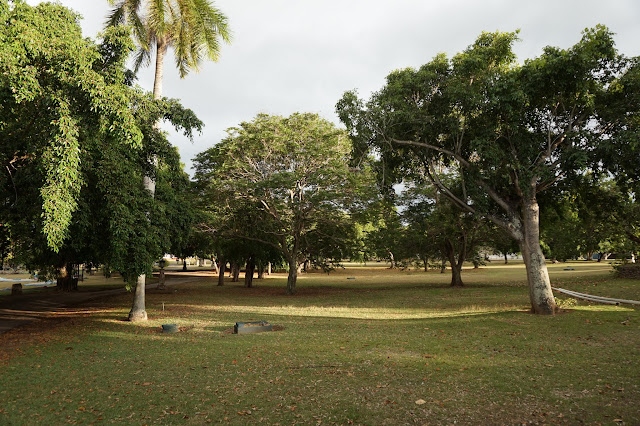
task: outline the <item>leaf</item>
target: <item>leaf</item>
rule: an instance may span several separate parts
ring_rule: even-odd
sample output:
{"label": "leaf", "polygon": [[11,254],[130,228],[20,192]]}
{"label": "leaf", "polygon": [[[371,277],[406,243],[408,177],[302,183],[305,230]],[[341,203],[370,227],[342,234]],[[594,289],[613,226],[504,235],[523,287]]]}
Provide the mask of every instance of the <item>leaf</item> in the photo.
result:
{"label": "leaf", "polygon": [[426,401],[422,399],[419,399],[415,401],[415,404],[419,405],[423,405],[426,404]]}

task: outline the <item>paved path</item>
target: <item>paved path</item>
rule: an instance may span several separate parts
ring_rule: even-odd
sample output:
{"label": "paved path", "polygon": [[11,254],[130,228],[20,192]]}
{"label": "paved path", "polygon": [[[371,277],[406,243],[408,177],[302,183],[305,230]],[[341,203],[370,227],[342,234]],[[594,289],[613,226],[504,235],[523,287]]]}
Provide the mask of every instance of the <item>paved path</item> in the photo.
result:
{"label": "paved path", "polygon": [[[49,290],[16,296],[0,296],[0,334],[48,315],[59,310],[85,302],[114,295],[126,293],[127,289],[123,287],[109,290],[74,292],[58,292],[54,290]],[[166,274],[166,285],[171,286],[199,280],[204,278],[201,274],[186,273]],[[147,290],[156,288],[158,283],[146,285]]]}

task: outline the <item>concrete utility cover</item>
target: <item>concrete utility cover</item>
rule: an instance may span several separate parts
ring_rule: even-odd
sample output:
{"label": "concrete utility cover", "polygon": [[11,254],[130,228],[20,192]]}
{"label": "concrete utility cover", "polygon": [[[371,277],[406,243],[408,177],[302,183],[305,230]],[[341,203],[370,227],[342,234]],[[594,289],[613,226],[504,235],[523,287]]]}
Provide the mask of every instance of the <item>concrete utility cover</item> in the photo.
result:
{"label": "concrete utility cover", "polygon": [[260,321],[258,322],[236,322],[234,329],[234,334],[247,334],[263,332],[268,331],[273,331],[273,326],[269,323],[265,321]]}

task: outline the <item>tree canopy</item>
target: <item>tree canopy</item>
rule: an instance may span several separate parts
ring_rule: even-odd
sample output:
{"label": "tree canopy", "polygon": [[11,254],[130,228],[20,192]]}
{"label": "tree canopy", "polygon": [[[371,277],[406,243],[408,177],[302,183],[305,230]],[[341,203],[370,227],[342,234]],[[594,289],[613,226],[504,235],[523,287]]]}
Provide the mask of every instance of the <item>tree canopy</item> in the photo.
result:
{"label": "tree canopy", "polygon": [[348,255],[348,236],[355,232],[348,210],[357,200],[363,187],[364,174],[350,168],[347,160],[351,152],[351,143],[346,134],[327,121],[314,114],[294,114],[288,117],[258,115],[252,122],[243,122],[237,127],[228,130],[229,136],[217,145],[198,155],[195,160],[196,177],[204,191],[202,198],[209,200],[210,210],[219,209],[218,222],[213,224],[213,228],[229,235],[262,242],[277,248],[287,260],[289,268],[288,293],[295,292],[296,270],[304,259],[322,260],[328,258],[341,259]]}
{"label": "tree canopy", "polygon": [[[462,210],[485,217],[504,229],[519,243],[527,268],[532,310],[541,313],[554,313],[555,305],[543,256],[540,248],[538,195],[551,187],[571,184],[573,178],[587,169],[617,173],[622,163],[630,173],[638,162],[621,161],[623,156],[639,157],[638,123],[640,88],[638,58],[626,58],[616,51],[611,32],[603,26],[585,30],[578,44],[565,50],[548,46],[540,57],[517,64],[512,49],[518,33],[484,33],[466,50],[450,59],[441,54],[420,68],[394,71],[388,76],[386,85],[366,103],[358,98],[355,92],[347,92],[337,105],[338,112],[360,150],[376,149],[383,158],[387,169],[387,179],[420,175],[425,181],[429,181]],[[441,178],[440,171],[458,170],[463,182],[463,192],[458,196]]]}
{"label": "tree canopy", "polygon": [[[16,2],[14,7],[0,9],[5,23],[0,32],[5,42],[1,44],[0,66],[4,69],[0,82],[0,106],[3,112],[0,154],[3,166],[1,185],[3,205],[0,221],[10,231],[15,253],[30,269],[57,275],[73,264],[84,263],[104,264],[107,268],[119,271],[130,283],[135,275],[151,272],[151,263],[165,252],[183,227],[188,229],[189,215],[184,201],[188,180],[182,169],[176,149],[170,146],[165,135],[153,125],[158,119],[167,120],[188,136],[203,126],[196,116],[173,99],[153,100],[151,95],[131,86],[131,77],[124,64],[132,48],[128,31],[124,28],[108,28],[99,44],[82,38],[76,15],[59,5],[43,4],[33,8]],[[159,195],[155,201],[143,187],[143,175],[151,173],[145,166],[150,155],[159,157],[159,169],[154,173],[159,183]]]}
{"label": "tree canopy", "polygon": [[11,6],[7,0],[1,0],[0,6],[0,134],[2,139],[0,153],[3,170],[0,182],[4,192],[4,205],[8,207],[15,204],[22,195],[15,186],[18,170],[28,165],[41,171],[44,180],[37,194],[29,194],[37,199],[41,206],[42,226],[38,229],[46,238],[48,247],[58,251],[67,236],[73,213],[77,210],[80,189],[83,184],[81,170],[81,140],[91,135],[99,135],[131,148],[141,147],[142,134],[130,112],[131,98],[129,89],[115,73],[121,72],[123,53],[130,47],[120,30],[106,33],[104,46],[119,45],[111,57],[104,56],[98,46],[83,38],[75,14],[60,5],[42,3],[34,8],[18,1]]}

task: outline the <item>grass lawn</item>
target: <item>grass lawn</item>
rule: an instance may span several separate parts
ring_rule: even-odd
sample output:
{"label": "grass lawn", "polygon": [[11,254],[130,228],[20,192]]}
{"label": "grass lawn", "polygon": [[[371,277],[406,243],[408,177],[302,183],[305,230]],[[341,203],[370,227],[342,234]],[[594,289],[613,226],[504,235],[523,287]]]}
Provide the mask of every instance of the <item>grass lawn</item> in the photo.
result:
{"label": "grass lawn", "polygon": [[[0,336],[0,424],[122,423],[133,424],[192,424],[215,423],[246,424],[484,424],[565,423],[640,424],[640,308],[598,305],[582,302],[553,318],[527,314],[528,300],[523,265],[493,265],[462,273],[467,286],[461,290],[447,287],[451,276],[436,272],[390,271],[382,267],[353,267],[327,274],[315,273],[300,277],[297,296],[285,296],[286,275],[255,281],[252,290],[231,282],[217,288],[213,277],[147,294],[148,323],[126,323],[132,295],[116,296]],[[607,264],[581,263],[549,265],[554,286],[592,294],[640,300],[640,281],[614,279]],[[229,334],[235,321],[266,320],[278,326],[278,331],[249,335]],[[163,335],[160,325],[175,322],[182,332]]]}

